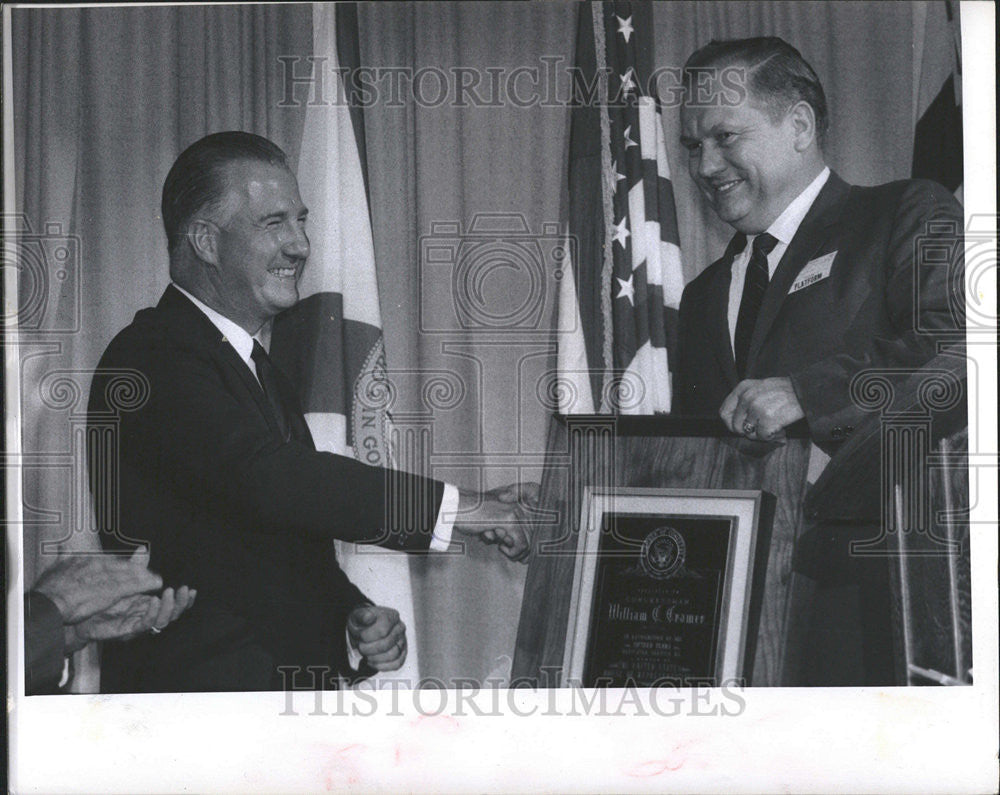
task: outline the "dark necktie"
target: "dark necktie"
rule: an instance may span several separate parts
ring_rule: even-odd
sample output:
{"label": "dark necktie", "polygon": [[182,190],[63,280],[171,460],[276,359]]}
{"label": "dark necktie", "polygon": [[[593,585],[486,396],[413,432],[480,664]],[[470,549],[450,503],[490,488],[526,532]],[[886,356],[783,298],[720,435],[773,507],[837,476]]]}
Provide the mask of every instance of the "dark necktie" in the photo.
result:
{"label": "dark necktie", "polygon": [[291,412],[283,399],[277,379],[274,365],[267,353],[258,341],[254,340],[253,350],[251,356],[256,366],[259,381],[263,391],[274,412],[280,431],[287,442],[291,436]]}
{"label": "dark necktie", "polygon": [[737,372],[740,379],[745,378],[747,361],[754,329],[769,281],[769,274],[767,256],[777,244],[776,238],[766,232],[754,237],[751,254],[747,267],[743,290],[734,336],[734,353]]}

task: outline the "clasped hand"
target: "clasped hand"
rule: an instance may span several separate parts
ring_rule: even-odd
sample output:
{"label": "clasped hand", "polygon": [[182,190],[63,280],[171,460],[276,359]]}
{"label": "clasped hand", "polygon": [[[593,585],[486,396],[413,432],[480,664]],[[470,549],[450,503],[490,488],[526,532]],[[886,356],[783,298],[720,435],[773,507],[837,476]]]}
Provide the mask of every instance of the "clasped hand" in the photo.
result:
{"label": "clasped hand", "polygon": [[741,381],[725,399],[720,409],[720,416],[728,428],[736,433],[758,441],[777,441],[784,438],[783,429],[805,416],[790,379],[785,376],[761,379]]}
{"label": "clasped hand", "polygon": [[405,661],[407,654],[406,628],[397,611],[391,608],[372,605],[366,605],[354,609],[348,616],[347,629],[351,644],[365,659],[370,666],[378,671],[397,671]]}
{"label": "clasped hand", "polygon": [[455,523],[455,528],[468,535],[478,536],[485,544],[498,544],[501,552],[508,558],[515,561],[525,561],[530,553],[531,541],[528,525],[528,513],[538,508],[539,487],[537,483],[516,483],[482,493],[460,490],[459,513]]}

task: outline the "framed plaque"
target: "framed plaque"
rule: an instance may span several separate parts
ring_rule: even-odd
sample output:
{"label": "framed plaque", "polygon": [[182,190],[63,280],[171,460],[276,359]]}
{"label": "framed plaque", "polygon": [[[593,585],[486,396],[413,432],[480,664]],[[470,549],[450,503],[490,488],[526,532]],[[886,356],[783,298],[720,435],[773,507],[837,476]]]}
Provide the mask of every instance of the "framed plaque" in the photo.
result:
{"label": "framed plaque", "polygon": [[679,685],[716,685],[737,679],[751,684],[752,665],[774,501],[766,492],[647,488],[588,488],[584,491],[564,660],[563,683],[589,687],[654,686],[673,682]]}

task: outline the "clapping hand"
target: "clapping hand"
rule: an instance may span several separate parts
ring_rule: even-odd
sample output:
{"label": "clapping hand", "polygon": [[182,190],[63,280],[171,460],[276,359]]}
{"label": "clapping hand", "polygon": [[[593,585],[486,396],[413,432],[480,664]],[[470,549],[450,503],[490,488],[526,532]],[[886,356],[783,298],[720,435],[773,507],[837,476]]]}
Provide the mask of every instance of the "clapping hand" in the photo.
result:
{"label": "clapping hand", "polygon": [[163,585],[162,578],[148,569],[149,549],[141,548],[130,556],[91,552],[83,553],[64,553],[40,575],[32,590],[45,596],[57,607],[63,620],[66,649],[73,652],[92,641],[128,638],[145,631],[160,632],[193,605],[197,592],[185,586],[155,594]]}
{"label": "clapping hand", "polygon": [[103,611],[125,598],[157,590],[164,586],[161,577],[148,569],[149,549],[141,548],[130,556],[90,552],[64,552],[39,577],[32,590],[47,597],[59,611],[65,624],[74,624]]}
{"label": "clapping hand", "polygon": [[100,612],[78,623],[65,625],[64,630],[67,651],[74,651],[93,641],[117,639],[125,640],[147,631],[160,632],[193,606],[197,592],[184,585],[176,590],[167,587],[159,596],[151,594],[138,594],[124,598]]}

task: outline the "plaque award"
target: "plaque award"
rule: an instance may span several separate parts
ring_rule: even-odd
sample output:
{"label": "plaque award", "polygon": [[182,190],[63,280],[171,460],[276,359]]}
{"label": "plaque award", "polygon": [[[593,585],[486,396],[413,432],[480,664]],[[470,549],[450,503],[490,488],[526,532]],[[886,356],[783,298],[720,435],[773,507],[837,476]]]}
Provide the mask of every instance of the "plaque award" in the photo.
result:
{"label": "plaque award", "polygon": [[603,489],[588,488],[584,495],[565,654],[564,683],[592,687],[718,685],[750,679],[771,512],[769,496],[759,491],[732,491],[632,488]]}

